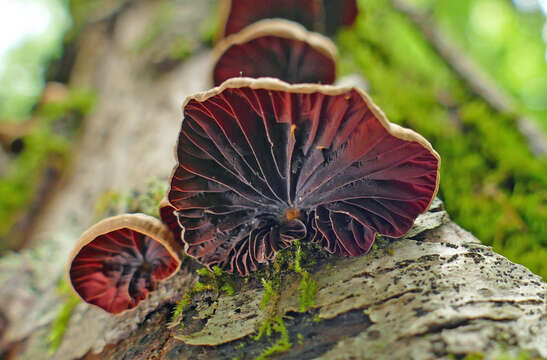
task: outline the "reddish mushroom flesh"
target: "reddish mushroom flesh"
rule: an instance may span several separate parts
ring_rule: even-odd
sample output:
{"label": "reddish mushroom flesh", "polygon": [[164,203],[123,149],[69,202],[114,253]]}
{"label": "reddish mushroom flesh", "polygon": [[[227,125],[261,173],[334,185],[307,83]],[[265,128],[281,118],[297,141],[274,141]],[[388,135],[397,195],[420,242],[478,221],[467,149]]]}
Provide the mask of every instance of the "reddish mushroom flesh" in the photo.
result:
{"label": "reddish mushroom flesh", "polygon": [[291,83],[314,83],[333,84],[336,74],[336,61],[337,53],[334,44],[323,36],[306,31],[301,25],[286,20],[263,20],[246,28],[241,32],[227,38],[216,47],[216,59],[213,74],[215,85],[219,85],[227,79],[242,76],[254,78],[265,77],[273,77]]}
{"label": "reddish mushroom flesh", "polygon": [[323,0],[325,19],[325,30],[327,34],[335,34],[340,27],[349,27],[353,25],[359,12],[357,4],[357,0]]}
{"label": "reddish mushroom flesh", "polygon": [[157,219],[141,214],[123,215],[103,220],[83,234],[76,248],[68,269],[68,276],[70,283],[75,291],[84,301],[97,306],[108,312],[116,314],[135,307],[141,301],[146,298],[148,294],[156,289],[158,282],[166,279],[174,274],[180,265],[170,232]]}
{"label": "reddish mushroom flesh", "polygon": [[439,157],[428,142],[418,134],[390,123],[365,93],[357,89],[315,85],[292,85],[273,79],[241,79],[228,80],[220,87],[187,99],[177,150],[178,163],[173,172],[169,194],[170,203],[176,208],[179,222],[185,229],[183,237],[186,253],[209,267],[216,265],[230,272],[245,274],[274,259],[277,251],[288,246],[296,239],[320,242],[327,251],[344,256],[357,256],[369,251],[377,233],[399,238],[410,229],[415,218],[427,209],[436,194],[439,178]]}
{"label": "reddish mushroom flesh", "polygon": [[176,209],[170,204],[167,199],[163,199],[160,204],[159,211],[160,217],[162,221],[170,230],[173,235],[174,240],[182,246],[182,229],[179,224],[175,213]]}
{"label": "reddish mushroom flesh", "polygon": [[262,0],[258,1],[254,0],[223,0],[223,18],[224,28],[221,36],[228,36],[239,32],[249,25],[263,19],[281,18],[297,22],[301,24],[309,30],[323,32],[329,34],[335,34],[340,26],[350,26],[354,23],[358,13],[357,0]]}
{"label": "reddish mushroom flesh", "polygon": [[314,0],[224,0],[225,14],[225,18],[224,37],[236,33],[237,33],[247,26],[260,20],[271,18],[281,18],[291,20],[299,23],[311,30],[318,28],[320,22],[322,9],[320,1]]}

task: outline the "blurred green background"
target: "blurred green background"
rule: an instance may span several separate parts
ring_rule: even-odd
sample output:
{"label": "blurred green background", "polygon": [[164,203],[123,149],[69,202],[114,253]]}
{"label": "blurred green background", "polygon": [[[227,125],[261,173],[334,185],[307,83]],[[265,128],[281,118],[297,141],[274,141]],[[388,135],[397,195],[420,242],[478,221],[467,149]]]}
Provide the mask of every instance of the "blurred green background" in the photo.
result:
{"label": "blurred green background", "polygon": [[429,14],[450,37],[490,74],[493,79],[515,97],[524,113],[534,115],[543,129],[547,132],[547,53],[546,49],[547,39],[547,0],[463,0],[453,1],[431,0],[410,0],[409,2]]}
{"label": "blurred green background", "polygon": [[[516,115],[501,113],[471,92],[466,84],[435,51],[407,16],[396,10],[389,1],[360,0],[361,14],[354,28],[340,33],[337,40],[342,56],[341,73],[360,72],[369,82],[371,95],[393,121],[415,129],[427,137],[441,154],[443,162],[440,196],[456,222],[512,260],[523,264],[547,279],[547,160],[531,154],[526,140],[517,130]],[[73,132],[58,133],[58,119],[74,113],[82,116],[92,109],[93,95],[69,88],[67,95],[53,106],[36,106],[44,85],[47,66],[58,57],[69,40],[64,35],[73,25],[70,14],[87,2],[79,0],[0,0],[0,131],[11,124],[22,124],[33,118],[38,124],[25,138],[25,149],[6,142],[0,152],[0,250],[18,247],[9,240],[9,231],[31,202],[44,166],[52,157],[68,163]],[[547,0],[406,0],[443,30],[446,40],[456,45],[490,75],[497,84],[514,97],[520,115],[528,115],[547,134]]]}

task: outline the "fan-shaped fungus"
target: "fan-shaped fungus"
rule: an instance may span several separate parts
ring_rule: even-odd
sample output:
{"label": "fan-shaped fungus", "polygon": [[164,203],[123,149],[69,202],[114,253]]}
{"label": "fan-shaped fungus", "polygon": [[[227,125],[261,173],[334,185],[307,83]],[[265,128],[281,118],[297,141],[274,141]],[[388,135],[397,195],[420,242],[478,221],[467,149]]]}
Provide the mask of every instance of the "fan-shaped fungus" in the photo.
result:
{"label": "fan-shaped fungus", "polygon": [[84,301],[97,306],[108,312],[116,314],[135,307],[141,301],[145,299],[150,292],[156,289],[158,282],[166,279],[173,275],[179,268],[180,262],[177,254],[180,249],[179,245],[175,243],[169,229],[158,220],[152,217],[142,214],[125,214],[102,220],[82,234],[73,252],[67,271],[67,277],[73,289]]}
{"label": "fan-shaped fungus", "polygon": [[222,0],[221,23],[223,27],[221,31],[220,38],[237,33],[247,26],[262,19],[282,18],[300,23],[309,30],[330,34],[335,34],[340,26],[352,26],[358,14],[357,0],[246,0]]}
{"label": "fan-shaped fungus", "polygon": [[291,83],[318,83],[331,84],[335,81],[337,52],[333,43],[327,38],[319,34],[309,32],[299,24],[290,21],[277,19],[278,20],[263,20],[249,26],[239,33],[230,36],[217,45],[214,56],[215,60],[215,66],[213,72],[214,84],[218,86],[227,79],[242,76],[254,78],[265,77],[273,77]]}
{"label": "fan-shaped fungus", "polygon": [[369,251],[377,233],[393,237],[401,237],[410,229],[415,218],[428,208],[438,189],[440,159],[429,143],[419,134],[389,122],[383,113],[364,92],[358,89],[307,84],[293,85],[274,79],[256,79],[240,78],[228,80],[219,87],[186,99],[184,117],[177,147],[178,164],[172,174],[168,201],[175,207],[179,222],[184,227],[183,240],[187,254],[209,267],[216,265],[230,272],[248,273],[273,260],[277,251],[288,246],[296,239],[320,242],[328,252],[346,256],[357,256]]}

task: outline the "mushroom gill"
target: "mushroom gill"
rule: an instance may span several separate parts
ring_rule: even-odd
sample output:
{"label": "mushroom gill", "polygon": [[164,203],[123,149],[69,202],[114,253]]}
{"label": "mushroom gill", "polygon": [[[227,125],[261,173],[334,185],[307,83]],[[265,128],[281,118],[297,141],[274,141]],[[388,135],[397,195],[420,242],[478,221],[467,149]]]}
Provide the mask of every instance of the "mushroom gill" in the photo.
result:
{"label": "mushroom gill", "polygon": [[392,237],[401,237],[410,229],[416,217],[427,210],[438,189],[440,157],[420,134],[391,123],[367,95],[359,89],[308,84],[293,85],[274,79],[257,79],[240,78],[228,80],[219,87],[186,99],[184,116],[177,147],[178,163],[172,174],[168,198],[183,229],[183,240],[187,254],[209,267],[217,265],[227,271],[247,274],[272,261],[279,250],[288,247],[296,239],[318,242],[329,252],[343,256],[357,256],[369,251],[377,233]]}

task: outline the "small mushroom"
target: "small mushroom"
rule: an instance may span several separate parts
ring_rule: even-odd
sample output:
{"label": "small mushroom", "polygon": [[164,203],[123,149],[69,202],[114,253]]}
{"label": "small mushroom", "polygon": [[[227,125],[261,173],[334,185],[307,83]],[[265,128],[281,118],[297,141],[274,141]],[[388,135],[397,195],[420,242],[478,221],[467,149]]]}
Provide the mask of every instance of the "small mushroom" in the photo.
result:
{"label": "small mushroom", "polygon": [[275,20],[263,20],[249,26],[240,32],[230,36],[217,45],[214,52],[215,66],[213,72],[214,84],[218,86],[227,79],[242,76],[254,78],[265,77],[273,77],[291,83],[318,83],[331,84],[335,81],[337,53],[335,45],[327,38],[319,34],[308,32],[302,25],[286,20],[277,19]]}
{"label": "small mushroom", "polygon": [[322,9],[321,1],[315,0],[263,0],[259,1],[253,0],[222,0],[222,21],[223,27],[221,37],[227,36],[237,33],[247,26],[258,21],[263,19],[280,18],[291,20],[299,23],[311,30],[317,29],[320,25]]}
{"label": "small mushroom", "polygon": [[221,31],[220,38],[237,33],[247,26],[262,19],[282,18],[300,23],[309,30],[330,34],[335,34],[340,26],[351,26],[354,22],[358,13],[357,0],[240,0],[222,0],[222,7],[221,16],[223,27]]}
{"label": "small mushroom", "polygon": [[209,268],[216,265],[227,271],[245,275],[274,260],[277,251],[287,247],[296,239],[318,242],[329,252],[343,256],[356,256],[366,253],[371,247],[377,233],[392,237],[400,237],[409,231],[416,217],[427,210],[438,190],[440,159],[427,140],[415,132],[390,123],[382,112],[363,91],[358,89],[311,84],[291,85],[276,79],[266,78],[256,79],[238,78],[226,81],[221,86],[188,98],[183,108],[184,116],[177,146],[178,163],[172,173],[168,197],[184,230],[182,235],[186,253]]}
{"label": "small mushroom", "polygon": [[70,258],[71,260],[67,269],[67,278],[76,294],[86,302],[97,306],[110,313],[117,314],[135,307],[152,291],[156,289],[158,282],[166,279],[175,274],[181,264],[178,255],[180,247],[173,239],[172,235],[168,228],[155,218],[142,214],[126,214],[105,219],[96,224],[82,234]]}

